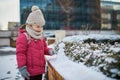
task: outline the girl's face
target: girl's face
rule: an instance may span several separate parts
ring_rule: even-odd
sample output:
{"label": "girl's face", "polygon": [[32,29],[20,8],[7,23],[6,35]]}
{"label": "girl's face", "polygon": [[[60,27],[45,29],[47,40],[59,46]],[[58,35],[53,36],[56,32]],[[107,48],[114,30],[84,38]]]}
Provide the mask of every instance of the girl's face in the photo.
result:
{"label": "girl's face", "polygon": [[31,26],[33,29],[34,30],[37,32],[41,32],[43,28],[43,27],[35,25],[31,25]]}

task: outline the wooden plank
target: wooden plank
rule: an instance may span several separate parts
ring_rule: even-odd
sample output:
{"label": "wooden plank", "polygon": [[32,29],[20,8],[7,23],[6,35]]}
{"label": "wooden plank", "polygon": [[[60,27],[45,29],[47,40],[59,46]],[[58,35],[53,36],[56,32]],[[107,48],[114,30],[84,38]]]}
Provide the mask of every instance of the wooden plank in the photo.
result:
{"label": "wooden plank", "polygon": [[50,63],[48,60],[48,80],[64,80],[64,79],[54,68]]}

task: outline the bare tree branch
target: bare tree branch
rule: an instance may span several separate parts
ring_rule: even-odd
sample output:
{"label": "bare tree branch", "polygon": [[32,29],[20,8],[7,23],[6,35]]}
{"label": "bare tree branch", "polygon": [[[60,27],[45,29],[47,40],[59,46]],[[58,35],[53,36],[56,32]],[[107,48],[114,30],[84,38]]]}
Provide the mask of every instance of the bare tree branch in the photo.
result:
{"label": "bare tree branch", "polygon": [[70,23],[72,19],[72,17],[70,17],[70,14],[72,14],[73,9],[75,5],[75,1],[73,0],[58,0],[58,2],[63,12],[65,12],[67,17],[66,22],[67,20],[67,25],[69,28],[70,24]]}

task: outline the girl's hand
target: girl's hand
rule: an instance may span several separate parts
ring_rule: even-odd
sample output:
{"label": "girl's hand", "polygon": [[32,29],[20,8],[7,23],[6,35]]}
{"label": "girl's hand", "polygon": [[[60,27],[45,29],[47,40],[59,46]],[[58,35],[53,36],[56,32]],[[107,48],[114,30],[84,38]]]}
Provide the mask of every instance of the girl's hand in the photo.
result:
{"label": "girl's hand", "polygon": [[19,68],[19,70],[21,74],[23,77],[28,79],[29,80],[30,80],[30,75],[27,70],[26,67],[27,66],[22,66],[24,67]]}
{"label": "girl's hand", "polygon": [[55,50],[54,49],[50,49],[49,52],[50,55],[54,55],[57,54]]}

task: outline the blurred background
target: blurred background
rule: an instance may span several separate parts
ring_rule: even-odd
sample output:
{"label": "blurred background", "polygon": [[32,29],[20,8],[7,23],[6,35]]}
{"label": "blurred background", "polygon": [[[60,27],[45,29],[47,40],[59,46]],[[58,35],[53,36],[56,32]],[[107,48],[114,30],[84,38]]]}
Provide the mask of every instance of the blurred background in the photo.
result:
{"label": "blurred background", "polygon": [[[4,41],[4,40],[8,41],[5,45],[10,45],[10,41],[9,41],[11,39],[15,40],[17,35],[17,31],[20,25],[25,23],[27,17],[31,10],[32,5],[36,5],[40,7],[40,8],[44,14],[46,22],[46,24],[44,27],[44,29],[47,35],[45,36],[54,36],[55,34],[54,30],[65,30],[67,36],[68,35],[73,35],[77,34],[81,31],[91,30],[92,31],[115,31],[119,33],[120,31],[120,0],[64,0],[66,1],[62,0],[11,0],[13,1],[7,0],[0,0],[0,31],[0,39]],[[3,38],[5,39],[2,39]],[[9,37],[9,40],[8,39]]]}
{"label": "blurred background", "polygon": [[75,29],[79,30],[84,26],[91,26],[91,29],[116,29],[116,27],[119,27],[120,13],[120,0],[90,0],[92,1],[86,0],[80,0],[82,1],[76,0],[65,0],[67,1],[61,0],[24,0],[11,0],[13,1],[7,0],[1,0],[0,3],[0,18],[1,18],[0,22],[0,26],[1,30],[9,30],[9,28],[8,24],[11,24],[11,22],[22,24],[24,24],[28,15],[31,11],[31,9],[30,11],[32,5],[37,5],[40,7],[44,14],[46,21],[45,29],[53,30],[60,29],[65,29],[70,30]]}
{"label": "blurred background", "polygon": [[[66,42],[72,41],[72,43],[65,43],[67,46],[66,50],[68,48],[72,49],[71,48],[71,44],[73,45],[74,41],[85,42],[85,44],[83,43],[81,44],[86,52],[86,46],[83,45],[90,45],[93,48],[97,45],[99,45],[96,49],[102,48],[104,50],[100,53],[105,53],[104,59],[108,57],[108,53],[112,54],[111,58],[118,61],[116,62],[109,59],[107,60],[108,62],[103,61],[99,63],[105,64],[103,63],[107,64],[101,68],[104,74],[112,78],[99,79],[100,80],[113,80],[120,79],[120,69],[119,65],[120,55],[120,0],[0,0],[0,67],[0,80],[23,80],[18,70],[17,71],[17,66],[15,53],[16,49],[16,39],[18,35],[18,30],[20,26],[20,25],[25,24],[27,18],[29,13],[31,12],[31,8],[33,5],[37,5],[42,11],[44,15],[46,22],[45,26],[44,27],[44,33],[48,45],[59,42],[60,41],[64,38],[66,38],[65,40],[70,40]],[[77,60],[82,59],[81,58],[77,52],[78,56],[71,53],[68,51],[68,52],[71,56],[71,54],[73,59],[77,57],[78,58],[74,60]],[[91,63],[89,60],[87,65],[94,63],[95,59],[102,60],[102,58],[94,57]],[[52,76],[53,79],[50,78],[50,80],[56,80],[59,78]],[[110,52],[114,47],[116,52],[117,53],[111,52]],[[83,57],[88,55],[83,55],[86,53],[82,53]],[[94,75],[93,76],[94,78],[96,74],[91,73],[89,73]],[[112,70],[114,66],[115,70],[110,71]],[[75,48],[71,50],[72,53],[72,50],[76,49],[76,46]],[[49,77],[52,74],[51,71]],[[84,80],[89,80],[89,78],[88,78]],[[57,48],[59,47],[57,43]],[[44,79],[42,80],[48,80],[46,79],[48,78]],[[99,80],[97,79],[93,78],[95,79],[93,80]],[[71,36],[68,39],[67,37]],[[99,50],[98,51],[98,56],[99,54]],[[48,67],[51,69],[51,66]],[[94,53],[94,49],[93,50],[93,54]],[[117,78],[115,79],[111,79],[113,78]],[[78,46],[79,48],[79,45],[75,45]],[[64,55],[60,56],[63,57]],[[63,58],[58,57],[61,59]],[[111,60],[110,65],[109,63]],[[60,43],[64,43],[64,41],[63,42]],[[92,59],[91,56],[90,59]],[[91,44],[92,41],[92,46]]]}

